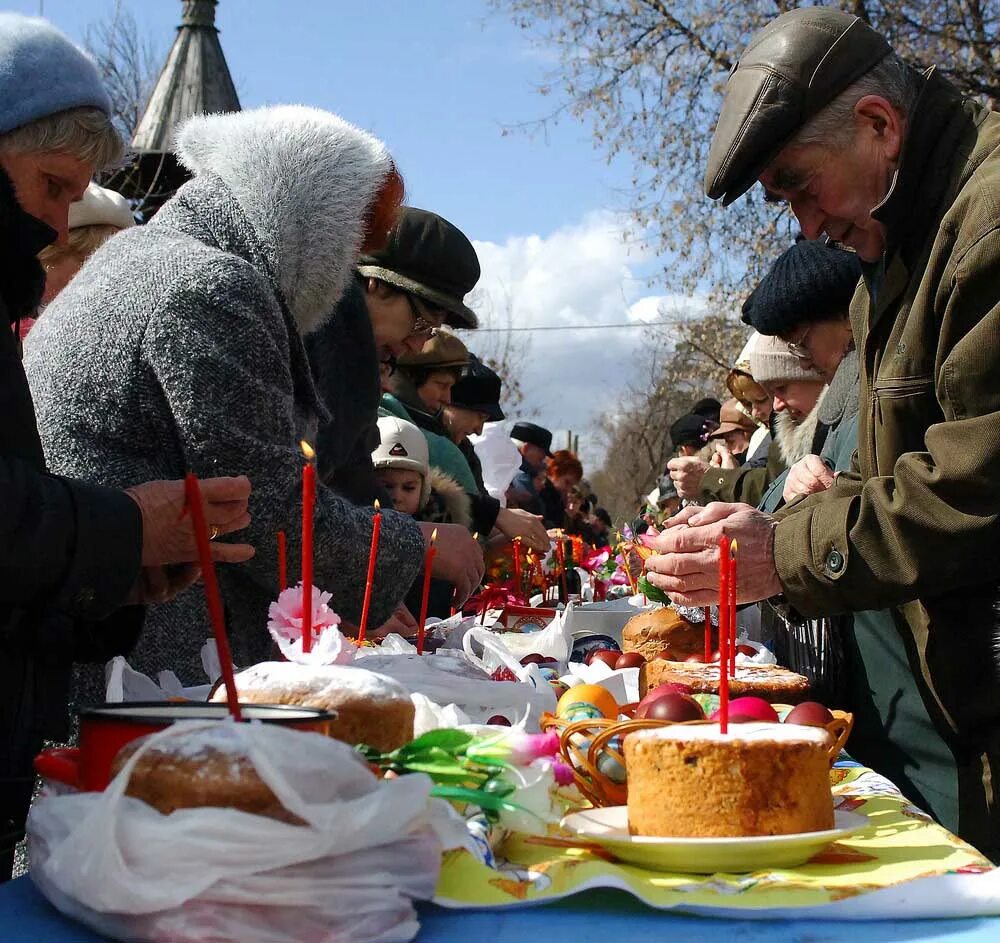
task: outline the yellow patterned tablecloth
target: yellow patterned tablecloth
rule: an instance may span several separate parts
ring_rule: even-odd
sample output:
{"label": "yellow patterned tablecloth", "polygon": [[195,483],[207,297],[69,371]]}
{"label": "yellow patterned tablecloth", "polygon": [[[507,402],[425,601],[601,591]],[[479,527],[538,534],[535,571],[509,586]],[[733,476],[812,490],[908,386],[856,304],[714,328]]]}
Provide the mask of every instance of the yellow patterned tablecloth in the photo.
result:
{"label": "yellow patterned tablecloth", "polygon": [[[624,889],[653,907],[704,913],[795,916],[820,908],[853,916],[930,916],[968,915],[972,912],[1000,914],[1000,873],[984,857],[905,800],[889,781],[868,769],[854,767],[831,770],[835,807],[866,814],[870,824],[858,833],[830,845],[799,868],[740,874],[695,875],[655,872],[605,859],[587,851],[559,846],[557,833],[549,839],[512,834],[497,851],[497,868],[490,868],[465,850],[447,851],[435,902],[449,907],[499,907],[542,903],[590,889],[608,887]],[[880,891],[888,892],[874,898],[880,907],[840,908],[831,905]]]}

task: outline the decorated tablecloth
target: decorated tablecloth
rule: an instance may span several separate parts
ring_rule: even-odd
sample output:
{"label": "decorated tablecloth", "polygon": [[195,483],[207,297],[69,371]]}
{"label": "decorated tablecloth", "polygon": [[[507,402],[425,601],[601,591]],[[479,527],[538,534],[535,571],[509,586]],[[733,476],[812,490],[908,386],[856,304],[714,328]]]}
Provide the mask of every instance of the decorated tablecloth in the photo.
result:
{"label": "decorated tablecloth", "polygon": [[495,868],[488,866],[464,849],[447,852],[435,900],[439,905],[455,908],[501,908],[544,903],[598,887],[624,889],[651,907],[717,916],[849,919],[916,918],[1000,914],[1000,871],[969,845],[957,838],[904,798],[891,782],[870,770],[856,766],[831,769],[835,808],[867,815],[869,823],[863,830],[829,845],[799,868],[738,874],[693,875],[648,871],[572,845],[571,837],[555,831],[546,836],[510,835],[496,850]]}

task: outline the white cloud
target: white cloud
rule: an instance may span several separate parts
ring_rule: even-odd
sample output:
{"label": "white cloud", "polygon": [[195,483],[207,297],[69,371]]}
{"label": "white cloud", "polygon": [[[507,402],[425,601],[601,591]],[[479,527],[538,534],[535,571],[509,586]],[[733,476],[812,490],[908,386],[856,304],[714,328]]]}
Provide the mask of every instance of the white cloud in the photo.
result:
{"label": "white cloud", "polygon": [[[611,212],[593,212],[580,222],[544,236],[536,234],[510,237],[503,243],[475,241],[483,273],[471,305],[482,313],[484,326],[505,327],[509,313],[511,326],[559,328],[513,335],[526,351],[521,381],[528,407],[536,413],[537,420],[555,431],[557,446],[565,446],[567,429],[579,434],[582,456],[592,471],[602,460],[600,445],[592,434],[596,415],[609,409],[629,380],[630,371],[649,332],[640,327],[587,329],[588,325],[656,322],[663,319],[662,308],[674,312],[691,306],[692,301],[684,296],[658,294],[646,278],[659,265],[648,249],[626,240],[627,220]],[[468,334],[465,338],[473,350],[495,350],[497,336]]]}

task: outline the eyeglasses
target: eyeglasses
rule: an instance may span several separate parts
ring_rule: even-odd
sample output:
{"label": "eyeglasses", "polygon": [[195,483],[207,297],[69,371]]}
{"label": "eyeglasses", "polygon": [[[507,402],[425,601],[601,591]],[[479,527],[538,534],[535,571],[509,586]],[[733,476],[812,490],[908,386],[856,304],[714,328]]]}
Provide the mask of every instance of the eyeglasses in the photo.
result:
{"label": "eyeglasses", "polygon": [[429,339],[437,335],[438,331],[443,324],[447,313],[443,308],[432,308],[416,298],[413,294],[405,293],[413,318],[413,325],[410,336],[425,336]]}
{"label": "eyeglasses", "polygon": [[789,352],[800,361],[812,361],[811,351],[805,346],[805,342],[812,328],[811,323],[804,332],[797,342],[786,342]]}

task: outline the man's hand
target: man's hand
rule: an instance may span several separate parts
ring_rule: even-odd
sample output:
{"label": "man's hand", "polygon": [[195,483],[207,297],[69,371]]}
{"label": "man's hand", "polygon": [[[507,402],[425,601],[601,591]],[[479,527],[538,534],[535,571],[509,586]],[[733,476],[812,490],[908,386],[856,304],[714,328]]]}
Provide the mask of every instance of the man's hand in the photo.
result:
{"label": "man's hand", "polygon": [[182,565],[143,567],[132,591],[126,601],[127,605],[148,605],[167,602],[198,581],[201,573],[200,567],[196,564],[184,564]]}
{"label": "man's hand", "polygon": [[686,606],[705,606],[719,603],[719,539],[724,534],[737,542],[737,601],[741,603],[758,601],[780,593],[782,589],[774,564],[774,532],[777,520],[747,505],[715,502],[704,508],[686,508],[673,518],[655,541],[657,553],[646,560],[647,577],[652,584],[669,594],[674,602]]}
{"label": "man's hand", "polygon": [[834,482],[835,476],[818,455],[808,454],[790,467],[783,489],[783,498],[786,503],[796,497],[807,495],[827,490]]}
{"label": "man's hand", "polygon": [[374,639],[381,639],[392,633],[398,634],[404,637],[412,636],[417,633],[418,626],[416,621],[405,605],[401,604],[384,624],[371,633],[370,637]]}
{"label": "man's hand", "polygon": [[420,521],[419,527],[428,541],[433,530],[438,530],[437,548],[432,569],[432,575],[452,583],[455,588],[455,607],[461,606],[480,584],[485,570],[485,564],[482,550],[466,528],[457,524],[435,524]]}
{"label": "man's hand", "polygon": [[[138,506],[142,516],[142,566],[151,567],[195,562],[198,556],[191,516],[183,513],[185,502],[184,481],[177,480],[146,482],[125,490]],[[208,526],[217,530],[216,537],[244,529],[251,521],[247,508],[251,487],[248,478],[241,476],[202,479],[199,483]],[[254,548],[247,544],[213,543],[211,543],[213,559],[220,562],[237,563],[246,561],[254,555]]]}
{"label": "man's hand", "polygon": [[550,545],[549,539],[541,517],[522,509],[501,508],[496,520],[496,528],[511,540],[520,537],[525,549],[530,549],[538,553],[546,553]]}
{"label": "man's hand", "polygon": [[680,498],[690,500],[697,499],[700,494],[704,477],[709,468],[709,464],[696,456],[689,457],[678,457],[670,460],[666,466]]}
{"label": "man's hand", "polygon": [[712,464],[717,464],[719,468],[732,470],[739,467],[732,453],[724,440],[718,440],[716,443],[716,450],[713,456],[713,461],[717,456],[720,461]]}

